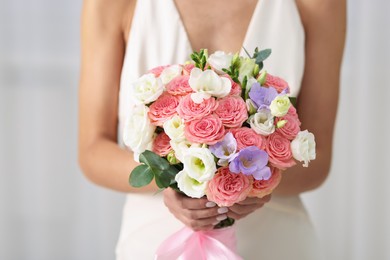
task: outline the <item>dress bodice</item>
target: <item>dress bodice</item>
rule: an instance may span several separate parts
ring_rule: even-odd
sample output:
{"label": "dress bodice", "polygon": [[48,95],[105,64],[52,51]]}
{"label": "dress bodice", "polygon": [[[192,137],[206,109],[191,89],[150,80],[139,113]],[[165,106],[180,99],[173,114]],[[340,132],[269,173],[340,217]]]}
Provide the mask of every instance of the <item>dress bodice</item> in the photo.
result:
{"label": "dress bodice", "polygon": [[[129,89],[132,82],[152,68],[162,65],[184,63],[192,52],[190,40],[181,20],[180,15],[173,0],[138,0],[135,9],[121,75],[119,103],[119,122],[120,138],[124,122],[132,105],[129,96]],[[252,51],[257,47],[261,49],[272,48],[272,55],[265,61],[265,69],[272,74],[282,77],[289,83],[292,96],[297,96],[299,91],[304,67],[304,31],[295,0],[259,0],[253,13],[243,44],[246,49]],[[243,50],[240,54],[245,55]]]}

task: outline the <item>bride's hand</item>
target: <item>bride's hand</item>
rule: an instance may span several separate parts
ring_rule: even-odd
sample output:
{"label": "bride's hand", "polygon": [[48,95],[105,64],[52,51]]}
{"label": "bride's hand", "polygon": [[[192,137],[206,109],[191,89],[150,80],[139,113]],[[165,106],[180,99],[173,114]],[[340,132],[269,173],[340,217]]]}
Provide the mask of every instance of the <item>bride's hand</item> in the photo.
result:
{"label": "bride's hand", "polygon": [[220,208],[213,202],[208,201],[206,198],[196,199],[190,198],[171,189],[172,188],[168,188],[163,191],[164,197],[164,202],[167,207],[174,216],[185,225],[191,228],[196,231],[203,230],[209,230],[211,229],[222,220],[226,219],[227,215],[228,209],[224,207]]}
{"label": "bride's hand", "polygon": [[260,208],[264,206],[264,204],[270,201],[272,195],[268,195],[262,198],[250,197],[249,197],[245,199],[245,200],[235,204],[233,206],[229,207],[229,212],[227,213],[228,217],[238,220],[243,218]]}

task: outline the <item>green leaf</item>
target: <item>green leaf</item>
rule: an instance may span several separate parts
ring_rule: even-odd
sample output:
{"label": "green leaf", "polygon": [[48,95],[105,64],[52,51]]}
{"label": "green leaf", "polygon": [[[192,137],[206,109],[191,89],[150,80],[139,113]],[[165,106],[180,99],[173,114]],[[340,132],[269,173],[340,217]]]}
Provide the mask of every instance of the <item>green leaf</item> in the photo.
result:
{"label": "green leaf", "polygon": [[291,103],[295,108],[297,104],[297,98],[295,97],[289,97]]}
{"label": "green leaf", "polygon": [[263,50],[259,51],[261,52],[256,52],[254,56],[255,56],[256,62],[258,64],[262,62],[270,56],[272,52],[271,49],[267,49]]}
{"label": "green leaf", "polygon": [[134,187],[142,187],[148,185],[153,179],[154,175],[150,168],[146,165],[140,165],[133,169],[133,170],[130,175],[129,180],[130,185]]}
{"label": "green leaf", "polygon": [[165,170],[169,168],[170,166],[169,162],[166,159],[162,158],[153,152],[148,150],[147,150],[142,153],[141,153],[139,158],[140,162],[145,164],[149,166],[153,171],[158,170]]}
{"label": "green leaf", "polygon": [[169,169],[159,172],[155,174],[155,178],[157,186],[161,188],[166,188],[170,186],[172,184],[176,182],[175,179],[176,174],[180,171],[174,166],[172,164]]}

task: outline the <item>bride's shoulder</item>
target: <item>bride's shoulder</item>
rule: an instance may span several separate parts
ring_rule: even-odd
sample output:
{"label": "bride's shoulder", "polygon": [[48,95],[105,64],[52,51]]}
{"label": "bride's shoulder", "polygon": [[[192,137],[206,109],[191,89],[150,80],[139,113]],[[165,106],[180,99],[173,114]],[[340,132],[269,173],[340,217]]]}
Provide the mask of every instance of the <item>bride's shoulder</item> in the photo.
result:
{"label": "bride's shoulder", "polygon": [[301,17],[303,23],[306,28],[315,27],[320,24],[336,25],[345,18],[346,0],[295,0],[297,4]]}
{"label": "bride's shoulder", "polygon": [[114,0],[116,1],[108,0],[83,0],[83,10],[82,14],[83,22],[88,22],[94,25],[102,30],[126,32],[130,25],[132,18],[135,6],[136,0]]}

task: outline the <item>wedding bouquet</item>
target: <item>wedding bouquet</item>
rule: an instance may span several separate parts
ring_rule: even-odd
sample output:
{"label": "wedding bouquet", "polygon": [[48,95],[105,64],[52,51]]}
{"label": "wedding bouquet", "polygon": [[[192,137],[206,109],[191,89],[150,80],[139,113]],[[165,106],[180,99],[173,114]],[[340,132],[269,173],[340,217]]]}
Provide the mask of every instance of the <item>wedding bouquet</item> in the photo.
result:
{"label": "wedding bouquet", "polygon": [[[158,187],[162,189],[170,187],[193,198],[200,198],[204,196],[221,207],[228,207],[249,197],[263,197],[271,193],[280,182],[283,171],[295,165],[296,161],[303,162],[303,166],[307,167],[309,162],[315,158],[315,146],[314,135],[306,130],[301,132],[299,117],[294,106],[295,98],[289,96],[289,87],[286,81],[263,70],[263,63],[272,51],[268,49],[260,51],[256,48],[253,55],[243,57],[218,51],[208,57],[207,49],[192,53],[190,62],[153,68],[131,85],[131,96],[134,106],[125,124],[124,142],[134,153],[134,159],[141,163],[131,173],[129,181],[132,186],[139,187],[147,185],[154,179]],[[230,218],[220,223],[216,227],[224,227],[234,224]],[[179,235],[189,240],[191,232]],[[230,244],[223,251],[229,251]],[[225,254],[235,255],[234,251]]]}

